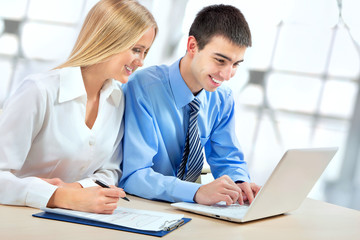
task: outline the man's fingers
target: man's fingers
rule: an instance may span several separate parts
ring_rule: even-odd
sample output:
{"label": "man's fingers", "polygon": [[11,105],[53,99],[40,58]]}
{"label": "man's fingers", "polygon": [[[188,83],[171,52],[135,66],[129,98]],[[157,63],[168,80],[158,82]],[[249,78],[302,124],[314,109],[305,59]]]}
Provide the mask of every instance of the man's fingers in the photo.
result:
{"label": "man's fingers", "polygon": [[221,177],[223,183],[222,187],[224,188],[223,193],[229,195],[233,201],[232,203],[234,203],[238,201],[240,204],[244,204],[244,200],[242,194],[243,193],[241,189],[231,178],[226,175],[225,175]]}
{"label": "man's fingers", "polygon": [[222,194],[225,195],[229,196],[231,200],[231,203],[229,204],[232,204],[236,202],[236,200],[237,202],[240,194],[236,191],[227,189],[223,189]]}
{"label": "man's fingers", "polygon": [[239,187],[242,191],[242,193],[244,201],[249,201],[250,205],[251,204],[258,193],[260,191],[261,187],[261,186],[256,185],[255,183],[250,183],[244,182],[240,184],[238,184]]}
{"label": "man's fingers", "polygon": [[253,192],[249,183],[245,182],[241,184],[240,183],[240,187],[242,191],[243,191],[247,198],[247,199],[249,202],[251,204],[254,198],[254,196]]}
{"label": "man's fingers", "polygon": [[255,198],[256,196],[260,190],[261,188],[261,186],[259,186],[253,183],[251,183],[252,188],[254,192],[254,193]]}

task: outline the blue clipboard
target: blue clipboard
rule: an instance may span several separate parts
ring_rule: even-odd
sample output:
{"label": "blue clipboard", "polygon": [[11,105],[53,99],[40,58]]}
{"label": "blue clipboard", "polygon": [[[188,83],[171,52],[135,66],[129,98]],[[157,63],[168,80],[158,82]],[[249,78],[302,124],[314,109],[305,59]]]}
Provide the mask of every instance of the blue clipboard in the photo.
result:
{"label": "blue clipboard", "polygon": [[183,222],[175,228],[172,229],[168,231],[147,231],[129,228],[116,225],[102,222],[93,220],[91,220],[80,218],[59,214],[44,212],[39,212],[41,213],[34,214],[31,216],[35,217],[55,220],[68,222],[99,227],[117,230],[130,232],[148,235],[160,237],[164,236],[169,233],[173,231],[187,223],[192,219],[190,218],[182,218]]}

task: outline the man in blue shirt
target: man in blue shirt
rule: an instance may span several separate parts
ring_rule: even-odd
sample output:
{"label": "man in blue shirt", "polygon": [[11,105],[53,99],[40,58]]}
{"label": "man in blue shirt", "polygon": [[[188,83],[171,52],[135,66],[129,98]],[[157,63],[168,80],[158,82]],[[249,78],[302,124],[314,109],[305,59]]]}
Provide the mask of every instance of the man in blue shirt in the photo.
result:
{"label": "man in blue shirt", "polygon": [[[228,205],[237,202],[241,204],[246,200],[251,203],[260,188],[256,183],[251,183],[246,163],[235,133],[234,99],[231,90],[221,84],[233,77],[239,65],[243,60],[245,51],[251,44],[251,34],[247,23],[241,12],[233,6],[221,5],[215,5],[206,7],[198,13],[190,29],[185,56],[170,66],[154,66],[134,73],[124,88],[126,99],[123,168],[123,175],[120,184],[126,192],[146,198],[174,202],[181,201],[194,202],[210,205],[224,200]],[[190,103],[195,99],[200,103],[197,124],[201,145],[205,151],[205,156],[215,180],[204,185],[179,179],[178,174],[184,152],[189,122]],[[185,162],[185,175],[189,168],[189,164]],[[201,161],[198,165],[203,166]]]}

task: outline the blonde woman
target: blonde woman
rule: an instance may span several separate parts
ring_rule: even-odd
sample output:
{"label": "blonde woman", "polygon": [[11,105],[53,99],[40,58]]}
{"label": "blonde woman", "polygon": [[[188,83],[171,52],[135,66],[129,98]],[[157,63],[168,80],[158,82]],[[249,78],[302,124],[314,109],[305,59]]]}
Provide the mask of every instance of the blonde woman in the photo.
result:
{"label": "blonde woman", "polygon": [[[5,104],[0,121],[0,204],[23,205],[37,208],[48,207],[57,207],[99,213],[112,213],[116,207],[120,197],[125,197],[124,191],[114,186],[123,174],[119,168],[122,158],[121,142],[124,128],[122,120],[124,109],[124,98],[120,83],[126,83],[130,74],[138,67],[143,65],[143,61],[157,33],[157,26],[152,14],[135,0],[100,0],[90,11],[84,23],[69,59],[54,70],[41,74],[29,76]],[[102,188],[93,182],[98,179],[112,187]]]}

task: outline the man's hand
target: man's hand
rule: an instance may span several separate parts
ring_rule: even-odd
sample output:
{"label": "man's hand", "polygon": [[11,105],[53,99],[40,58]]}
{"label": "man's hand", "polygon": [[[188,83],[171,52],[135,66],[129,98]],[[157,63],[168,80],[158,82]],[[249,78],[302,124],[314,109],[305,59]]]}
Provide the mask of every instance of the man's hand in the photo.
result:
{"label": "man's hand", "polygon": [[194,201],[200,204],[208,205],[212,205],[221,201],[225,201],[228,206],[238,201],[240,196],[242,200],[241,190],[232,180],[231,178],[225,175],[207,184],[202,186],[201,186],[196,193],[194,197]]}
{"label": "man's hand", "polygon": [[241,193],[242,193],[238,200],[239,204],[244,204],[245,201],[248,201],[250,205],[261,188],[261,186],[259,186],[254,183],[242,182],[244,183],[237,183],[237,186],[241,189]]}

